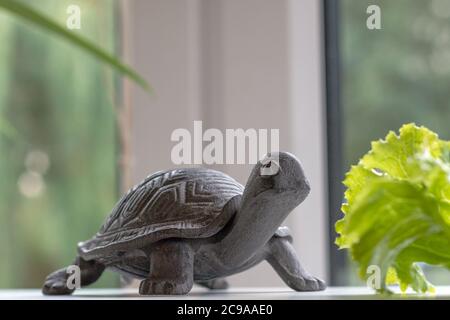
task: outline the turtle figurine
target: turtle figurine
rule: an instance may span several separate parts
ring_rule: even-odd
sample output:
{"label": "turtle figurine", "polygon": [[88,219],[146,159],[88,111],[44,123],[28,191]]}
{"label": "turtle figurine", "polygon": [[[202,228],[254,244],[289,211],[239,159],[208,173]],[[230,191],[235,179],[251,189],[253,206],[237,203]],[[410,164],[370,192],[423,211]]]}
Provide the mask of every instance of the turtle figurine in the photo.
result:
{"label": "turtle figurine", "polygon": [[[224,289],[228,287],[226,277],[246,270],[266,259],[288,286],[297,291],[313,291],[326,289],[325,282],[310,275],[301,265],[292,244],[292,238],[287,227],[279,227],[290,212],[308,196],[310,187],[301,165],[295,156],[285,152],[269,153],[255,165],[248,179],[245,189],[232,178],[222,172],[203,168],[180,168],[154,173],[130,190],[116,205],[98,233],[91,239],[78,244],[78,255],[72,264],[79,267],[80,285],[86,286],[96,281],[107,267],[126,276],[141,279],[139,290],[140,295],[174,295],[189,293],[195,283],[210,289]],[[46,278],[42,291],[47,295],[58,295],[71,294],[76,288],[68,281],[71,275],[68,267],[54,272]]]}

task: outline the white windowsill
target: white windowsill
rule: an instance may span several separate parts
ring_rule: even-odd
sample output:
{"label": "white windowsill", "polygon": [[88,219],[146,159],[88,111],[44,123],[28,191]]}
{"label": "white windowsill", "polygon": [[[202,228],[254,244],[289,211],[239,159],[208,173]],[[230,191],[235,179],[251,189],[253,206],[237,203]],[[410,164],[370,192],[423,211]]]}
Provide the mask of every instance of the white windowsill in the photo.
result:
{"label": "white windowsill", "polygon": [[377,295],[370,289],[363,287],[331,287],[324,291],[318,292],[295,292],[287,288],[232,288],[228,290],[209,291],[199,288],[194,288],[190,294],[185,296],[168,296],[146,297],[139,296],[136,289],[82,289],[72,296],[43,296],[39,289],[26,289],[12,290],[4,289],[0,290],[0,300],[7,299],[56,299],[60,300],[65,299],[160,299],[164,300],[173,299],[204,300],[284,300],[307,300],[316,299],[320,300],[335,299],[422,299],[450,299],[450,286],[438,286],[435,294],[419,295],[409,292],[406,294],[395,294],[391,296],[383,296]]}

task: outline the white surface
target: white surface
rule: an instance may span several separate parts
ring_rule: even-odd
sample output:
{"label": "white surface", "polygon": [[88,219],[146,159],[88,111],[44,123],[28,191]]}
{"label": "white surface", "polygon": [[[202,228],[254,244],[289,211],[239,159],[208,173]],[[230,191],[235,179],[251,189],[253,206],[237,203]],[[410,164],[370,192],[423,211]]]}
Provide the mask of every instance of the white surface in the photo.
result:
{"label": "white surface", "polygon": [[382,296],[374,294],[372,290],[362,287],[331,287],[324,291],[318,292],[295,292],[287,288],[234,288],[227,290],[208,291],[207,289],[196,288],[189,294],[185,296],[167,296],[145,297],[139,296],[136,289],[82,289],[72,296],[43,296],[39,289],[9,290],[0,290],[0,300],[9,299],[55,299],[59,300],[70,299],[152,299],[167,300],[171,299],[204,300],[291,300],[356,299],[450,299],[450,287],[436,287],[436,294],[419,295],[414,293],[400,294],[396,294],[389,296]]}

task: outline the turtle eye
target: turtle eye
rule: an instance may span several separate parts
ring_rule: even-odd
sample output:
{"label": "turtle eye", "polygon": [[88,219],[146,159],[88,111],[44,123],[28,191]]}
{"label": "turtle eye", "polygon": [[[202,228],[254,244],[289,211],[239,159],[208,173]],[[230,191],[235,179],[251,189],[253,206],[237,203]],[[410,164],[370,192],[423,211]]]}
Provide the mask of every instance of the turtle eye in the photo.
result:
{"label": "turtle eye", "polygon": [[280,168],[278,163],[274,160],[269,160],[268,162],[263,164],[260,169],[260,175],[263,177],[273,176],[275,175],[279,172]]}

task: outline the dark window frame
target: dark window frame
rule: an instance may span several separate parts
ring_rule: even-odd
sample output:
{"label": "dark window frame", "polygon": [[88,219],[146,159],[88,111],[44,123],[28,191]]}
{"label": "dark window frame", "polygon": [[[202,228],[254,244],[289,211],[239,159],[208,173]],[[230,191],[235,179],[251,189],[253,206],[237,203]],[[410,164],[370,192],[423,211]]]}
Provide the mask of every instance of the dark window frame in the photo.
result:
{"label": "dark window frame", "polygon": [[326,119],[327,155],[328,187],[328,213],[329,222],[328,226],[329,242],[329,259],[328,272],[330,285],[346,285],[345,274],[348,260],[345,252],[338,250],[334,242],[337,235],[334,227],[336,222],[341,216],[341,212],[340,208],[343,200],[343,189],[342,181],[344,176],[343,167],[342,112],[340,90],[341,90],[340,83],[341,78],[340,67],[339,36],[339,16],[340,0],[323,0],[324,30],[325,77]]}

